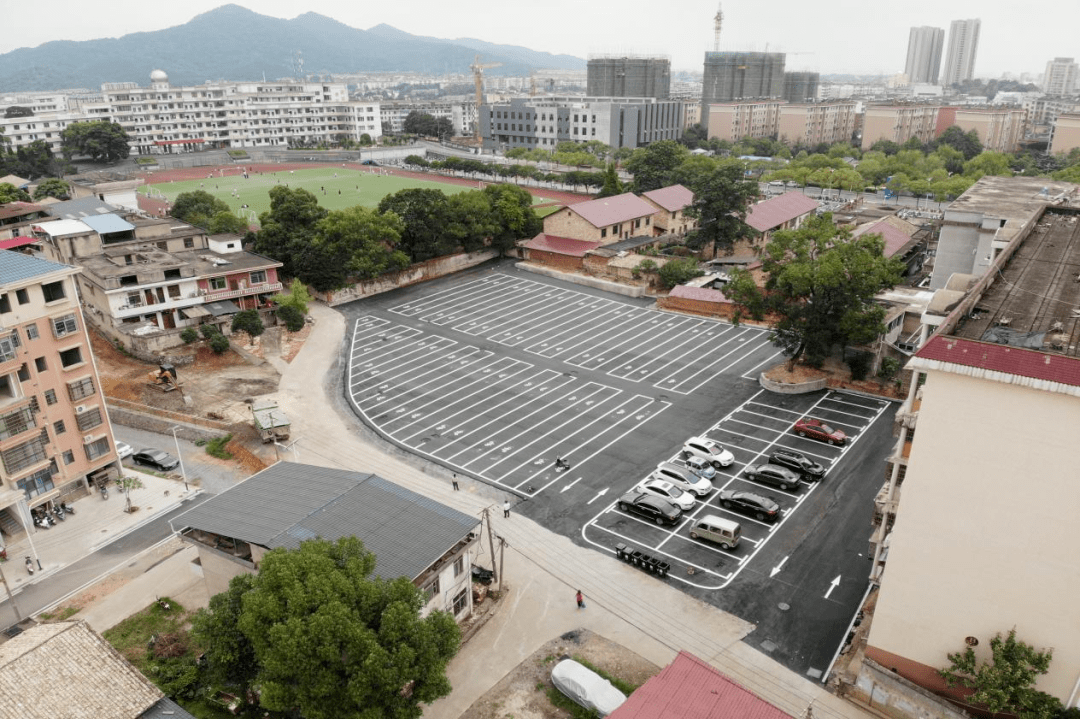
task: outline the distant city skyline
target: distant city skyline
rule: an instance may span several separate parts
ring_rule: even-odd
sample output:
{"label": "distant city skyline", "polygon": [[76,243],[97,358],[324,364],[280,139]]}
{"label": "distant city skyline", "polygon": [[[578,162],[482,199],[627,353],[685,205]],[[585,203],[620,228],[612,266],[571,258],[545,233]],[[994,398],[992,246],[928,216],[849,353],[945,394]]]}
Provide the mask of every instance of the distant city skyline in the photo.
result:
{"label": "distant city skyline", "polygon": [[[1080,3],[1056,6],[1053,23],[1035,13],[1018,13],[1002,0],[949,0],[913,0],[898,6],[872,6],[860,0],[838,0],[825,6],[787,0],[753,4],[729,0],[725,5],[721,49],[788,52],[787,70],[887,76],[904,72],[910,28],[920,26],[948,27],[956,18],[981,18],[976,77],[994,78],[1005,73],[1039,75],[1052,58],[1077,55],[1073,29],[1080,24]],[[665,55],[671,59],[672,71],[702,71],[704,52],[712,50],[716,0],[683,0],[662,6],[643,0],[550,0],[542,5],[514,0],[496,6],[476,0],[411,0],[402,3],[344,4],[331,0],[309,0],[301,5],[287,0],[239,0],[236,4],[270,17],[291,18],[312,11],[364,31],[383,22],[410,34],[448,39],[469,38],[586,58],[591,54],[631,53]],[[21,4],[5,13],[5,31],[0,37],[0,54],[57,40],[91,40],[159,30],[186,23],[195,16],[226,4],[223,0],[193,0],[149,6],[144,0],[115,0],[96,4],[78,0],[55,0],[49,3]]]}

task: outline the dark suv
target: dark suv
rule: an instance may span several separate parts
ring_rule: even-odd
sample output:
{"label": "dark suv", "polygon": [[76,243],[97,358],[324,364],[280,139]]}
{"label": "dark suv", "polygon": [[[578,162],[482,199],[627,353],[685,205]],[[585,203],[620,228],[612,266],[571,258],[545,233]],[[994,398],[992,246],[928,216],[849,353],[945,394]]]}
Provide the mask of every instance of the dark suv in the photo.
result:
{"label": "dark suv", "polygon": [[801,453],[796,451],[783,448],[775,448],[768,461],[772,464],[788,468],[800,474],[809,481],[817,481],[823,478],[826,471],[823,465],[813,461]]}
{"label": "dark suv", "polygon": [[784,467],[771,464],[760,464],[746,467],[744,474],[746,478],[758,482],[771,485],[784,490],[798,487],[800,483],[800,476],[793,471]]}
{"label": "dark suv", "polygon": [[747,492],[724,490],[719,493],[719,502],[723,508],[739,512],[761,521],[775,522],[781,515],[780,508],[776,502],[757,494]]}

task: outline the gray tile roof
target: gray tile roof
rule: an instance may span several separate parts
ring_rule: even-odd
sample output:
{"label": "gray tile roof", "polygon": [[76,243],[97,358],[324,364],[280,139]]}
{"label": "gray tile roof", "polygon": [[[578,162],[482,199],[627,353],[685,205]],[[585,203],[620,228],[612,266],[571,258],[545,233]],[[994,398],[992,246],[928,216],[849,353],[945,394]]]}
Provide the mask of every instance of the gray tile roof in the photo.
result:
{"label": "gray tile roof", "polygon": [[174,519],[171,525],[176,529],[191,528],[238,539],[271,548],[297,548],[302,540],[320,537],[330,540],[356,535],[377,558],[375,574],[388,579],[404,576],[413,580],[479,524],[479,520],[371,474],[281,461]]}
{"label": "gray tile roof", "polygon": [[19,283],[38,277],[50,274],[59,270],[71,270],[70,266],[53,262],[13,251],[3,250],[0,254],[0,286]]}
{"label": "gray tile roof", "polygon": [[123,209],[109,204],[102,201],[95,196],[89,196],[55,203],[49,206],[49,211],[53,216],[65,219],[82,219],[88,216],[97,216],[109,213],[123,212]]}
{"label": "gray tile roof", "polygon": [[165,696],[153,706],[137,718],[140,719],[196,719],[196,717],[188,712],[171,699]]}

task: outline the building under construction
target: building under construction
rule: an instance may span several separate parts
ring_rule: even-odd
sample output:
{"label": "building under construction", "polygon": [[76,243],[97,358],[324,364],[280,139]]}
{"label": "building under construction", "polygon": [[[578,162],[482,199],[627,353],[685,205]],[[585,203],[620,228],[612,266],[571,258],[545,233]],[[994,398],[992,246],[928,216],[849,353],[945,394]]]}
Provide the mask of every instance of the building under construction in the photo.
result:
{"label": "building under construction", "polygon": [[665,57],[603,56],[593,56],[588,59],[587,95],[593,97],[649,97],[659,99],[670,99],[670,60]]}
{"label": "building under construction", "polygon": [[747,99],[780,98],[784,90],[785,53],[747,52],[706,52],[704,64],[702,104],[702,122],[707,123],[709,104]]}
{"label": "building under construction", "polygon": [[820,79],[820,72],[787,72],[784,76],[782,99],[790,103],[804,103],[816,101]]}

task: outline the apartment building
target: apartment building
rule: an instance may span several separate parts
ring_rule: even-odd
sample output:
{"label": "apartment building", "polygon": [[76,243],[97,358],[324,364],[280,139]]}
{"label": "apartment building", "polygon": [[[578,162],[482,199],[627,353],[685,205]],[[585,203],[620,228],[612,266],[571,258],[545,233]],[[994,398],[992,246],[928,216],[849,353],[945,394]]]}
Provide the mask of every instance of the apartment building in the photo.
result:
{"label": "apartment building", "polygon": [[780,139],[788,142],[814,145],[822,143],[829,144],[851,142],[855,131],[857,113],[857,104],[853,102],[831,102],[833,103],[791,104],[781,106],[778,127],[778,135]]}
{"label": "apartment building", "polygon": [[379,106],[382,131],[399,134],[404,132],[404,122],[410,113],[415,111],[423,114],[427,114],[437,119],[446,118],[453,124],[454,134],[458,136],[470,136],[474,134],[477,117],[475,98],[447,99],[422,102],[412,101],[383,101]]}
{"label": "apartment building", "polygon": [[981,25],[981,20],[977,19],[954,20],[950,26],[948,48],[942,72],[942,84],[948,86],[964,82],[973,78]]}
{"label": "apartment building", "polygon": [[1080,79],[1080,67],[1073,58],[1063,58],[1059,57],[1047,63],[1043,79],[1042,88],[1047,95],[1073,95],[1077,90]]}
{"label": "apartment building", "polygon": [[988,660],[990,640],[1015,628],[1019,640],[1054,652],[1049,671],[1035,686],[1074,708],[1080,700],[1076,674],[1080,661],[1080,630],[1072,601],[1080,590],[1070,520],[1080,506],[1073,451],[1080,406],[1080,356],[1075,339],[1080,331],[1073,268],[1080,267],[1080,235],[1076,232],[1080,186],[1060,182],[1044,194],[1045,178],[985,177],[964,194],[969,206],[995,210],[1004,229],[990,267],[981,277],[955,273],[928,305],[914,355],[906,367],[912,371],[911,391],[897,414],[897,443],[888,466],[888,479],[876,502],[872,579],[881,586],[872,614],[868,613],[866,656],[853,694],[874,693],[874,705],[887,712],[889,677],[897,675],[950,699],[961,699],[957,691],[946,687],[935,670],[948,665],[947,654],[973,648],[979,661]]}
{"label": "apartment building", "polygon": [[776,137],[779,132],[781,109],[786,103],[780,99],[736,102],[716,103],[708,105],[708,138],[736,142],[744,138],[755,138]]}
{"label": "apartment building", "polygon": [[939,133],[938,123],[939,105],[908,105],[872,104],[867,106],[864,113],[861,149],[866,150],[880,140],[890,140],[901,145],[913,136],[926,144]]}
{"label": "apartment building", "polygon": [[944,29],[929,26],[911,27],[909,35],[909,42],[905,67],[905,73],[910,84],[924,84],[937,85],[939,77],[944,39]]}
{"label": "apartment building", "polygon": [[1066,113],[1058,116],[1053,124],[1049,148],[1050,154],[1067,153],[1080,146],[1080,113]]}
{"label": "apartment building", "polygon": [[531,149],[553,150],[558,143],[566,141],[583,142],[595,140],[616,148],[626,147],[635,148],[662,140],[676,140],[683,135],[685,112],[683,102],[676,100],[660,100],[653,98],[620,98],[552,96],[529,98],[513,98],[508,101],[485,104],[481,110],[481,132],[484,150],[503,150],[519,147]]}
{"label": "apartment building", "polygon": [[0,250],[0,391],[0,531],[9,538],[21,534],[31,526],[30,510],[40,505],[61,500],[86,490],[91,484],[117,476],[115,444],[75,284],[80,269],[12,251]]}
{"label": "apartment building", "polygon": [[965,132],[975,131],[985,150],[1009,153],[1014,152],[1023,138],[1026,125],[1026,112],[1020,108],[995,107],[990,108],[942,107],[939,112],[938,127],[943,130],[954,124]]}

